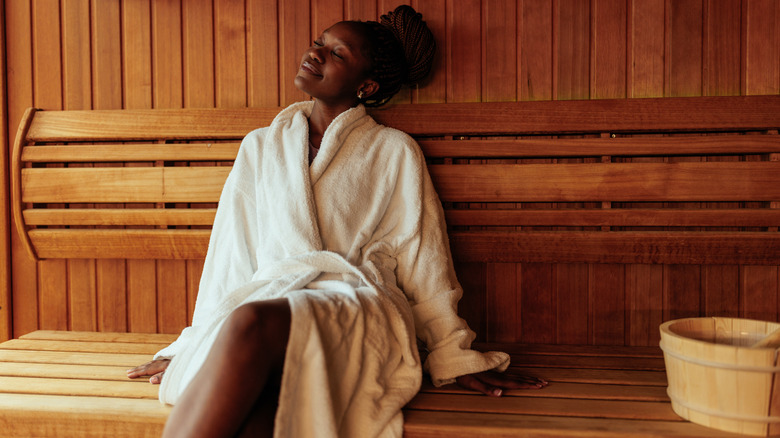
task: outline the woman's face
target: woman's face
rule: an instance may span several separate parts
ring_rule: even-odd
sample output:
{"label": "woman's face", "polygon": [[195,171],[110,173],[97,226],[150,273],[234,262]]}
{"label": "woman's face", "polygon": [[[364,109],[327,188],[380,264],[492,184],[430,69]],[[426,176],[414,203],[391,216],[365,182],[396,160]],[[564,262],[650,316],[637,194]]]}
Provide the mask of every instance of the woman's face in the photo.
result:
{"label": "woman's face", "polygon": [[323,32],[305,52],[295,79],[295,85],[301,90],[324,103],[331,105],[344,105],[353,106],[357,101],[357,94],[368,77],[370,65],[362,34],[355,23],[339,22]]}

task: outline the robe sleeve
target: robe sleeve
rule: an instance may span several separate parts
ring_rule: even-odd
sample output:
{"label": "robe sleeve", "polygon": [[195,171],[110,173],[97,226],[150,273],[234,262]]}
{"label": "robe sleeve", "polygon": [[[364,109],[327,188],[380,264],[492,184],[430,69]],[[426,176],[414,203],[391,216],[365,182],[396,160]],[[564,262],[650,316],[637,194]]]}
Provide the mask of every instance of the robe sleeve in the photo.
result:
{"label": "robe sleeve", "polygon": [[256,218],[257,214],[253,190],[256,156],[262,137],[258,131],[249,135],[243,140],[234,165],[223,187],[209,241],[208,249],[200,281],[193,317],[192,325],[184,329],[177,340],[156,354],[154,359],[171,358],[190,342],[198,326],[208,324],[220,303],[234,290],[251,281],[252,276],[257,269],[256,260],[256,251],[258,243]]}
{"label": "robe sleeve", "polygon": [[[396,256],[397,263],[396,274],[399,287],[404,291],[411,305],[417,335],[427,346],[429,353],[423,366],[436,386],[451,383],[459,376],[490,370],[504,371],[509,366],[509,356],[502,352],[480,352],[470,349],[475,334],[457,314],[457,304],[463,293],[453,267],[442,207],[434,188],[421,154],[416,154],[414,183],[406,183],[407,202],[414,202],[410,192],[415,191],[414,201],[419,202],[419,208],[412,208],[404,221],[417,221],[416,231]],[[415,186],[411,191],[409,185]]]}

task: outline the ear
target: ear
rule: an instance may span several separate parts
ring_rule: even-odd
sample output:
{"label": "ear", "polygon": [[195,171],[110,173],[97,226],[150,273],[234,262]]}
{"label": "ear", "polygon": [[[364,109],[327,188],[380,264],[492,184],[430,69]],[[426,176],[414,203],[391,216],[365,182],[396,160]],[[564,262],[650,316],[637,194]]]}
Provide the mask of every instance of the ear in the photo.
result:
{"label": "ear", "polygon": [[363,95],[363,99],[365,99],[376,93],[379,89],[379,84],[375,81],[371,79],[366,79],[357,90],[362,91]]}

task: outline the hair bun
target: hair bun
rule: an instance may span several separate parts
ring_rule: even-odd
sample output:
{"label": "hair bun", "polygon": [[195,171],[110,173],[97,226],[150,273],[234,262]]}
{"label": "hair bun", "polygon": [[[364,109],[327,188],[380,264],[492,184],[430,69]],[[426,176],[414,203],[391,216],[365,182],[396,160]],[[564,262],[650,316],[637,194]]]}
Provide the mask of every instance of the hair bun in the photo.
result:
{"label": "hair bun", "polygon": [[407,77],[404,82],[411,85],[419,82],[430,72],[433,62],[436,46],[434,36],[423,19],[421,14],[408,5],[400,5],[393,11],[381,16],[380,23],[390,29],[401,44],[407,64]]}

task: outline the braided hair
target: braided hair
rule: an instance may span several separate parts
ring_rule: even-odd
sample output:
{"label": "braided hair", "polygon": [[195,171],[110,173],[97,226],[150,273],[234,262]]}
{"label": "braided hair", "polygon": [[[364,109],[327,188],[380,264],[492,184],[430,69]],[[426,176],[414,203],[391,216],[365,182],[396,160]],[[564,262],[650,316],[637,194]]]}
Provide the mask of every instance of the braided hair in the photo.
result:
{"label": "braided hair", "polygon": [[360,101],[367,106],[376,107],[385,104],[405,85],[409,86],[417,84],[430,72],[434,59],[436,44],[432,33],[420,14],[408,5],[402,5],[382,16],[379,21],[356,22],[363,26],[364,34],[368,43],[370,63],[369,77],[379,84],[378,92]]}

